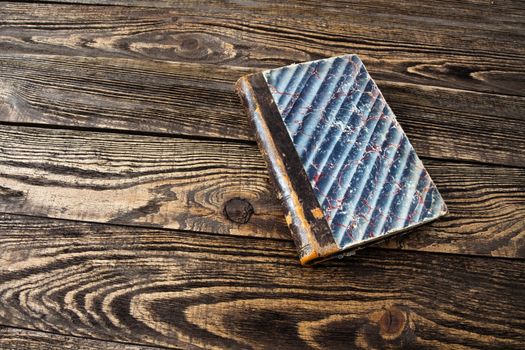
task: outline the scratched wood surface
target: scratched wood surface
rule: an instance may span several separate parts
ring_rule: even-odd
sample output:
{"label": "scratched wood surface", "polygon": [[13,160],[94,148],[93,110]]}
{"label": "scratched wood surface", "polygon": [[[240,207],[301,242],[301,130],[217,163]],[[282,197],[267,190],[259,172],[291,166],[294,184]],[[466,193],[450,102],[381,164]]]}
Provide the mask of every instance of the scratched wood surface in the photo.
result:
{"label": "scratched wood surface", "polygon": [[[525,347],[525,31],[525,7],[522,1],[391,1],[322,2],[218,1],[62,0],[49,2],[0,2],[0,349],[205,349],[488,348],[521,349]],[[300,267],[277,201],[233,85],[240,76],[272,67],[345,53],[358,53],[370,70],[449,205],[448,217],[353,256],[312,270]]]}
{"label": "scratched wood surface", "polygon": [[246,237],[208,235],[186,232],[134,228],[7,215],[2,215],[0,221],[4,233],[0,238],[0,247],[7,258],[7,267],[0,274],[0,296],[4,305],[0,310],[0,322],[17,327],[134,344],[141,343],[156,346],[190,348],[275,348],[282,349],[327,348],[347,348],[349,343],[361,348],[410,347],[416,348],[475,347],[519,349],[525,338],[525,309],[523,305],[523,292],[525,261],[495,258],[479,259],[459,255],[427,253],[412,254],[371,248],[343,261],[332,261],[318,268],[304,268],[297,263],[296,252],[292,242]]}
{"label": "scratched wood surface", "polygon": [[114,350],[158,350],[163,348],[143,345],[130,344],[119,342],[102,341],[95,339],[90,339],[37,331],[4,326],[0,326],[0,348],[4,350],[91,350],[95,349]]}

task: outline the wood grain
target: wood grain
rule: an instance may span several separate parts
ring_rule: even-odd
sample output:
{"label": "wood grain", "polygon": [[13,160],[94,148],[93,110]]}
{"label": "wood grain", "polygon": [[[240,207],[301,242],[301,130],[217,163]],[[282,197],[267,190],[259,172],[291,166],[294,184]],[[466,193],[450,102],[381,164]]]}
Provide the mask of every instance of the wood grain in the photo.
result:
{"label": "wood grain", "polygon": [[494,348],[519,349],[525,344],[524,261],[369,249],[349,258],[317,268],[305,268],[298,265],[292,243],[274,240],[227,236],[203,235],[185,232],[133,228],[4,215],[0,215],[0,249],[2,262],[0,272],[0,322],[14,326],[78,336],[172,347],[195,348],[292,349],[401,348],[439,349]]}
{"label": "wood grain", "polygon": [[[520,43],[524,40],[524,9],[521,3],[470,3],[451,1],[443,9],[420,2],[396,4],[374,1],[344,6],[337,2],[327,2],[321,9],[313,3],[219,3],[139,2],[130,4],[171,7],[167,10],[148,7],[2,3],[0,9],[4,19],[0,25],[0,48],[6,55],[29,54],[20,57],[2,58],[4,80],[0,90],[0,120],[109,128],[231,138],[252,139],[232,90],[233,82],[247,69],[173,64],[177,62],[249,67],[260,69],[350,52],[360,55],[383,91],[420,152],[430,157],[525,166],[525,155],[518,150],[525,141],[524,119],[525,51]],[[118,4],[123,2],[93,1],[94,4]],[[210,86],[205,85],[210,74]]]}
{"label": "wood grain", "polygon": [[[21,51],[29,47],[31,53],[60,49],[66,53],[80,46],[85,51],[98,52],[97,56],[128,55],[163,59],[192,60],[197,59],[214,63],[239,62],[247,59],[256,65],[272,62],[280,64],[300,56],[323,55],[330,50],[341,52],[350,49],[378,54],[394,50],[397,54],[405,52],[446,54],[485,57],[492,59],[523,59],[524,49],[518,44],[524,39],[523,28],[524,8],[522,3],[494,5],[480,2],[474,4],[451,0],[445,8],[419,1],[394,5],[386,1],[370,1],[348,5],[338,2],[325,2],[322,7],[314,2],[288,2],[226,3],[219,1],[203,3],[171,1],[169,9],[143,8],[115,6],[74,6],[54,4],[34,4],[6,3],[1,6],[5,16],[2,29],[9,48]],[[152,2],[153,7],[160,2]]]}
{"label": "wood grain", "polygon": [[135,345],[75,337],[17,328],[0,326],[0,348],[3,350],[89,350],[97,349],[114,350],[157,350],[162,348],[140,345]]}
{"label": "wood grain", "polygon": [[59,56],[25,55],[0,55],[0,74],[2,78],[0,85],[0,119],[4,121],[82,127],[114,129],[160,133],[253,140],[252,132],[248,128],[247,119],[232,85],[242,75],[254,72],[249,69],[186,63],[170,63],[143,61],[126,59],[86,58]]}
{"label": "wood grain", "polygon": [[[286,236],[287,230],[283,221],[281,208],[269,187],[267,171],[255,145],[231,142],[104,133],[93,133],[78,131],[0,126],[0,154],[1,162],[0,179],[2,198],[0,211],[90,221],[184,229],[208,232],[275,237]],[[247,224],[238,224],[227,219],[224,214],[224,205],[231,199],[241,197],[252,203],[255,213]]]}
{"label": "wood grain", "polygon": [[[109,133],[8,126],[0,126],[0,211],[4,212],[107,223],[179,229],[205,232],[289,239],[289,231],[285,225],[283,212],[268,181],[268,172],[256,145],[231,142]],[[424,163],[448,204],[451,213],[443,219],[419,229],[401,240],[390,242],[387,246],[430,251],[487,255],[506,257],[525,257],[525,169],[477,165],[426,159]],[[232,220],[236,212],[243,212],[243,201],[237,201],[240,208],[234,208],[236,197],[243,200],[254,209],[247,216]],[[231,204],[231,212],[224,209]]]}
{"label": "wood grain", "polygon": [[[371,0],[348,3],[337,1],[238,1],[55,0],[46,2],[0,2],[0,326],[0,349],[117,349],[142,350],[162,348],[207,349],[409,349],[525,349],[525,151],[525,4],[521,1],[448,0],[444,2]],[[265,69],[345,53],[358,53],[382,90],[448,204],[450,213],[446,218],[376,248],[368,248],[353,257],[308,270],[300,266],[262,160],[232,85],[240,76]]]}
{"label": "wood grain", "polygon": [[[256,70],[237,67],[226,67],[204,64],[154,62],[127,59],[29,55],[10,55],[0,54],[0,120],[10,122],[110,129],[232,139],[253,140],[253,135],[233,86],[237,78]],[[525,152],[517,152],[525,142],[525,119],[521,118],[525,106],[525,99],[519,96],[499,95],[402,82],[378,80],[380,87],[420,155],[430,157],[522,166],[525,166]]]}

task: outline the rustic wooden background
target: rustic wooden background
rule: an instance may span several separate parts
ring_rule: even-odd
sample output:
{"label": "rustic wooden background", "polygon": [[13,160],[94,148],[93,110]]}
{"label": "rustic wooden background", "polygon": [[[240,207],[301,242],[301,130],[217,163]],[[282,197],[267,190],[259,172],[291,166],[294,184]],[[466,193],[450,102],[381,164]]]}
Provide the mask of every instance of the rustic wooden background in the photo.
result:
{"label": "rustic wooden background", "polygon": [[[196,2],[168,0],[56,0],[48,2],[0,2],[0,349],[99,349],[208,348],[254,349],[449,348],[525,349],[525,3],[521,1],[324,1],[270,2],[262,1]],[[358,53],[379,85],[449,205],[450,215],[407,236],[317,268],[300,268],[279,205],[232,84],[242,75],[287,64],[345,53]]]}

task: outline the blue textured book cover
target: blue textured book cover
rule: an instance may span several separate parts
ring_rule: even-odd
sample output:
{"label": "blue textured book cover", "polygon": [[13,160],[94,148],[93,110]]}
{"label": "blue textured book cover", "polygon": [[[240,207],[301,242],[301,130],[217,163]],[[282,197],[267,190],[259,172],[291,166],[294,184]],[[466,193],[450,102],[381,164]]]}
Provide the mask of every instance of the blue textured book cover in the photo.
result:
{"label": "blue textured book cover", "polygon": [[[312,247],[307,241],[317,239],[315,234],[304,233],[298,244],[315,252],[302,252],[310,259],[323,258],[361,245],[435,219],[447,212],[446,206],[436,187],[380,91],[357,55],[345,55],[326,59],[287,66],[262,72],[267,91],[262,91],[261,79],[241,96],[255,99],[258,106],[262,103],[261,96],[258,101],[252,94],[270,94],[272,102],[267,98],[264,103],[269,104],[263,113],[260,108],[248,111],[255,123],[262,122],[275,128],[277,114],[288,137],[278,137],[259,135],[258,141],[263,137],[273,137],[271,144],[278,144],[270,153],[284,163],[287,178],[305,177],[315,200],[306,209],[301,198],[302,193],[296,187],[304,188],[304,184],[294,185],[294,181],[276,181],[281,193],[295,192],[299,197],[298,203],[292,203],[285,197],[283,202],[289,215],[300,215],[309,209],[315,220],[323,220],[329,230],[333,242],[329,242],[331,249],[323,251],[318,242]],[[295,155],[290,156],[290,150],[281,148],[283,143],[291,143],[302,168],[296,167],[296,174],[289,172],[295,168],[286,163],[294,161]],[[268,142],[258,142],[266,155],[268,165],[275,168],[275,160],[268,156]],[[308,224],[308,216],[294,225]],[[274,119],[268,119],[264,114],[274,114]],[[297,228],[290,225],[293,233]],[[257,86],[255,93],[252,87]]]}

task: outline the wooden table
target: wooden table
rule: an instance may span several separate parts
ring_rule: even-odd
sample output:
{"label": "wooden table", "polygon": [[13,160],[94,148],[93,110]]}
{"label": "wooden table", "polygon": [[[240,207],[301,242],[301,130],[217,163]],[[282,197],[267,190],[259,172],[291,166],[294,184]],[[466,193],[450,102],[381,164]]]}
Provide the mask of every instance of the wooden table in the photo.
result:
{"label": "wooden table", "polygon": [[[0,349],[99,349],[206,348],[256,349],[449,348],[524,349],[525,343],[525,4],[520,1],[359,1],[348,3],[336,1],[284,3],[245,1],[193,3],[170,0],[62,0],[46,3],[0,2],[0,325]],[[266,169],[232,84],[242,75],[268,68],[345,53],[358,53],[378,83],[449,205],[450,214],[444,219],[421,228],[403,238],[361,252],[356,256],[309,269],[300,266]]]}

